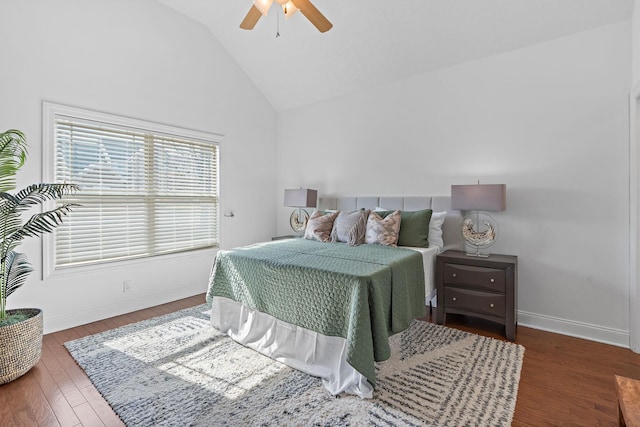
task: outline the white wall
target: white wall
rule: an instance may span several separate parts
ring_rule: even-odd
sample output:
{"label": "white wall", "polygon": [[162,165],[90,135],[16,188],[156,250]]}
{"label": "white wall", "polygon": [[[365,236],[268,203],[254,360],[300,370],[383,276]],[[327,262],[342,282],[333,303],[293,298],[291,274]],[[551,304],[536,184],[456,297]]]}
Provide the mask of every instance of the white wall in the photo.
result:
{"label": "white wall", "polygon": [[630,346],[633,351],[640,352],[640,315],[638,311],[640,307],[640,273],[640,255],[638,251],[640,240],[638,211],[638,200],[640,200],[640,176],[638,172],[640,141],[640,6],[636,0],[631,20],[632,26],[632,48],[631,52],[632,60],[632,83],[630,110],[630,185],[630,211],[631,215],[630,232],[632,238],[630,252],[630,258],[632,262],[630,273]]}
{"label": "white wall", "polygon": [[[321,195],[449,195],[451,184],[507,183],[507,211],[495,214],[502,235],[491,251],[519,256],[519,324],[628,346],[629,297],[628,132],[628,96],[631,78],[631,26],[629,20],[576,35],[482,59],[325,102],[284,112],[278,115],[278,189],[302,185],[318,189]],[[282,207],[279,199],[278,233],[286,233],[289,209]]]}
{"label": "white wall", "polygon": [[[231,247],[270,237],[275,231],[275,213],[276,113],[209,31],[152,0],[56,0],[3,0],[1,4],[0,49],[3,59],[1,68],[0,129],[18,128],[26,133],[30,146],[29,160],[18,177],[20,186],[42,181],[41,103],[45,100],[189,128],[223,134],[221,149],[221,210],[234,210],[235,218],[221,218],[221,247]],[[177,257],[161,257],[151,260],[117,264],[87,272],[42,280],[41,244],[36,238],[21,245],[38,272],[29,278],[26,285],[9,298],[9,308],[32,306],[44,308],[46,332],[204,292],[215,251],[200,251]],[[132,291],[124,295],[121,283],[126,279],[133,280]],[[261,221],[252,221],[257,206],[261,207]]]}
{"label": "white wall", "polygon": [[633,80],[633,85],[640,84],[640,5],[637,0],[634,4],[634,8],[632,18],[632,47]]}

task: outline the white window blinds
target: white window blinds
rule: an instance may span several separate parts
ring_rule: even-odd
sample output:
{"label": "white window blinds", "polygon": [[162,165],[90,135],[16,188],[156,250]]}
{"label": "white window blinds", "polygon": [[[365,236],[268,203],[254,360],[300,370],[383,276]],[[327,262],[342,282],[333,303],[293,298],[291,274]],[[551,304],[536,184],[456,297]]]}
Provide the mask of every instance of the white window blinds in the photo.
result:
{"label": "white window blinds", "polygon": [[163,132],[154,131],[152,123],[146,128],[134,127],[54,113],[52,119],[55,150],[55,181],[78,184],[82,189],[63,201],[79,204],[55,232],[55,268],[151,256],[217,246],[218,242],[218,147],[216,142],[169,134],[163,125]]}

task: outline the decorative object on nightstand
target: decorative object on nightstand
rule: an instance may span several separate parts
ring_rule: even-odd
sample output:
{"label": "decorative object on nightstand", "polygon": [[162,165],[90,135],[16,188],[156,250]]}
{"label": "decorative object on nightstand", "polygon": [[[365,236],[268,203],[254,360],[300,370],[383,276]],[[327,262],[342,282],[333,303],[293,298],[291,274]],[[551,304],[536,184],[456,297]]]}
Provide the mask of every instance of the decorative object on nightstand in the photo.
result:
{"label": "decorative object on nightstand", "polygon": [[510,340],[515,340],[517,319],[517,256],[493,254],[483,258],[468,258],[464,252],[450,250],[436,256],[436,268],[437,305],[436,320],[438,324],[443,324],[447,313],[463,314],[482,318],[505,325],[505,335]]}
{"label": "decorative object on nightstand", "polygon": [[293,231],[297,233],[301,233],[305,230],[309,217],[309,213],[301,208],[316,207],[317,205],[317,190],[299,188],[301,189],[285,189],[284,196],[284,206],[291,207],[297,207],[298,209],[293,211],[290,217],[290,225]]}
{"label": "decorative object on nightstand", "polygon": [[451,205],[452,209],[470,212],[463,219],[462,232],[465,244],[472,248],[475,252],[467,252],[468,256],[487,257],[479,251],[490,247],[498,238],[498,226],[494,219],[483,211],[504,211],[506,207],[506,184],[480,184],[476,185],[451,185]]}

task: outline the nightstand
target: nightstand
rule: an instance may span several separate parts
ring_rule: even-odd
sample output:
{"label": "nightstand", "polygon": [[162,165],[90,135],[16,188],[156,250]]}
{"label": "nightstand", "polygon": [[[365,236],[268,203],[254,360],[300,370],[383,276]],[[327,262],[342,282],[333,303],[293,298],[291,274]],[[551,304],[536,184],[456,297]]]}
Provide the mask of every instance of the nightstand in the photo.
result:
{"label": "nightstand", "polygon": [[273,240],[280,240],[294,238],[299,238],[302,236],[296,235],[283,235],[281,236],[274,236],[270,239]]}
{"label": "nightstand", "polygon": [[437,309],[436,320],[438,324],[443,324],[447,313],[463,314],[483,318],[504,325],[507,339],[514,340],[516,335],[517,313],[517,257],[508,255],[490,255],[486,257],[478,257],[468,256],[465,252],[448,250],[437,256],[436,263]]}

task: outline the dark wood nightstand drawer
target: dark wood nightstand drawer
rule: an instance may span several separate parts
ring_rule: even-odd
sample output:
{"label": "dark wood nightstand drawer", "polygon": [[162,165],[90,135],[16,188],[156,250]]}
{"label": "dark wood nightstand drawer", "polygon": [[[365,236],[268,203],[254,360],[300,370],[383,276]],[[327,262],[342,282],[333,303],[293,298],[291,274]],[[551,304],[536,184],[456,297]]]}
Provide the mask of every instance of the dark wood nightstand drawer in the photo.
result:
{"label": "dark wood nightstand drawer", "polygon": [[504,318],[506,305],[504,294],[497,294],[458,288],[445,287],[444,292],[444,301],[447,308],[486,314],[497,317]]}
{"label": "dark wood nightstand drawer", "polygon": [[461,314],[484,318],[505,325],[505,336],[511,340],[515,340],[517,320],[517,268],[518,260],[517,256],[492,254],[486,257],[477,257],[469,256],[463,251],[448,250],[436,256],[436,272],[435,276],[437,292],[437,304],[436,323],[444,324],[447,313]]}
{"label": "dark wood nightstand drawer", "polygon": [[449,285],[464,286],[479,289],[489,290],[497,292],[505,292],[506,275],[504,270],[483,267],[444,263],[444,285]]}

